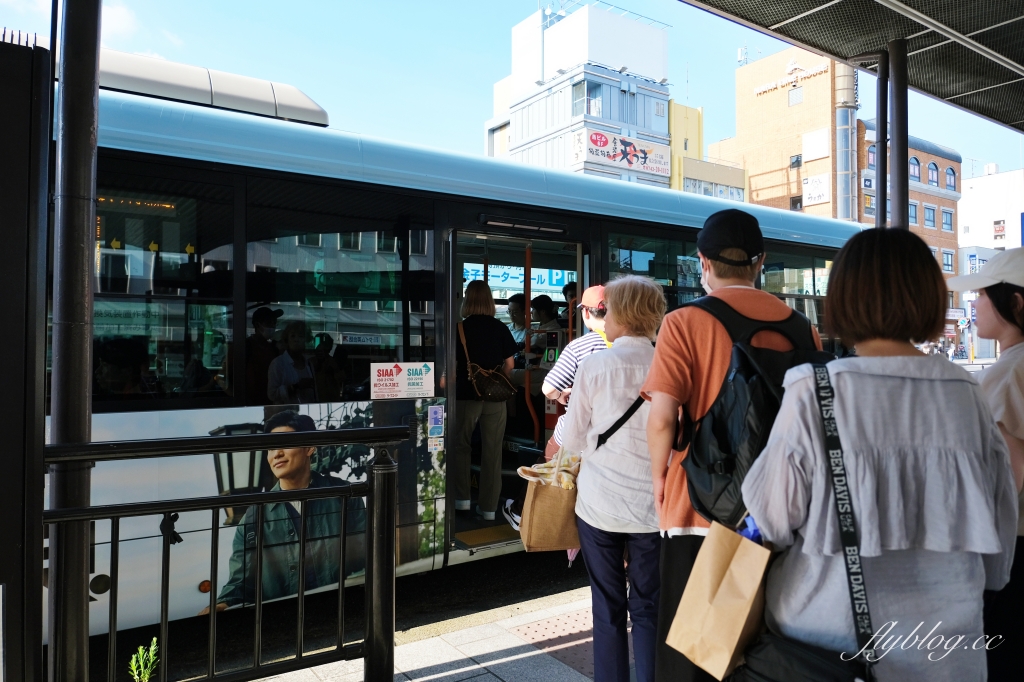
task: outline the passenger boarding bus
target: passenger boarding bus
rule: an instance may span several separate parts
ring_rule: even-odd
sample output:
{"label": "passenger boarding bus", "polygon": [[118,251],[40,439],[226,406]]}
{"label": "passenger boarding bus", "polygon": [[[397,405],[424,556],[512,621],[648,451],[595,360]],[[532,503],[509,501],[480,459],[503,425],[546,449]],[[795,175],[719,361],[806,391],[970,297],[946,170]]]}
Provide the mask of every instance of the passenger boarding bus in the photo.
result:
{"label": "passenger boarding bus", "polygon": [[[760,220],[769,253],[760,285],[809,317],[831,347],[821,321],[831,259],[859,225],[686,193],[381,140],[301,122],[104,89],[100,96],[95,247],[93,439],[108,441],[260,432],[266,418],[288,406],[312,417],[320,430],[419,422],[418,435],[392,452],[399,465],[397,551],[399,576],[522,550],[518,535],[500,516],[488,523],[456,515],[445,463],[455,415],[453,371],[460,296],[470,280],[487,279],[502,319],[509,296],[547,294],[564,310],[563,285],[574,281],[582,288],[626,274],[648,275],[663,286],[670,310],[703,294],[694,238],[707,215],[726,208],[746,209]],[[92,503],[98,505],[265,491],[275,484],[263,451],[98,463],[92,473]],[[209,512],[183,513],[175,526],[183,541],[171,547],[170,619],[187,622],[209,604],[209,591],[223,588],[241,509],[228,509],[221,515],[217,575],[211,575]],[[161,533],[157,516],[121,521],[117,628],[143,628],[159,621]],[[503,497],[514,497],[521,484],[514,470],[535,461],[557,417],[553,404],[519,390],[504,439]],[[253,312],[268,308],[277,324],[270,340],[277,355],[296,337],[317,380],[300,395],[269,395],[265,365],[255,359]],[[110,538],[106,522],[97,522],[91,556],[91,633],[107,632]],[[320,448],[313,469],[345,481],[364,481],[371,452],[366,446]],[[363,580],[365,517],[360,503],[352,503],[347,528],[346,586]],[[563,329],[544,341],[543,362],[551,363],[568,339],[586,332],[578,316],[570,316]],[[397,366],[418,376],[383,399],[373,371]],[[218,637],[229,626],[219,618]]]}

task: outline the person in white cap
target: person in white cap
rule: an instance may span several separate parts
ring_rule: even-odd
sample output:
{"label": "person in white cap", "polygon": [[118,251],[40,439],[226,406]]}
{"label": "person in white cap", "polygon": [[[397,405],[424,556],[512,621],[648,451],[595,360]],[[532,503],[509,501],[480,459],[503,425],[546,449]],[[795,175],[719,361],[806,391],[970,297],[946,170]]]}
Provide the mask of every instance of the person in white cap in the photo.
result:
{"label": "person in white cap", "polygon": [[[948,279],[947,286],[954,291],[975,291],[976,324],[979,337],[998,340],[1001,353],[997,361],[978,376],[986,400],[1001,432],[1007,442],[1018,491],[1024,482],[1024,247],[1000,252],[981,267],[980,272]],[[1003,636],[1005,642],[1024,642],[1024,631],[1019,610],[1024,598],[1024,515],[1018,521],[1016,551],[1009,584],[998,592],[986,592],[984,615],[985,632]],[[995,647],[987,653],[989,680],[1013,679],[1020,673],[1017,650],[1013,647]],[[1020,506],[1024,509],[1024,494],[1019,499]]]}

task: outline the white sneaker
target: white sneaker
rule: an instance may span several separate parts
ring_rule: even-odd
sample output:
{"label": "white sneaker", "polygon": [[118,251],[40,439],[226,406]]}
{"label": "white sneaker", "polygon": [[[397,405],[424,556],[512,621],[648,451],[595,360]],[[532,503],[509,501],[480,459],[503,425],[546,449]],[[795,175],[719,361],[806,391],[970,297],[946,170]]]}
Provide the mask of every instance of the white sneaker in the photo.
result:
{"label": "white sneaker", "polygon": [[468,500],[460,500],[456,499],[455,502],[455,507],[456,511],[469,511],[471,507],[471,501],[467,499]]}
{"label": "white sneaker", "polygon": [[512,512],[512,507],[514,503],[514,499],[508,499],[502,509],[502,513],[511,526],[516,530],[520,530],[521,516]]}
{"label": "white sneaker", "polygon": [[486,521],[493,521],[495,518],[495,512],[482,512],[478,504],[476,508],[476,515],[482,519]]}

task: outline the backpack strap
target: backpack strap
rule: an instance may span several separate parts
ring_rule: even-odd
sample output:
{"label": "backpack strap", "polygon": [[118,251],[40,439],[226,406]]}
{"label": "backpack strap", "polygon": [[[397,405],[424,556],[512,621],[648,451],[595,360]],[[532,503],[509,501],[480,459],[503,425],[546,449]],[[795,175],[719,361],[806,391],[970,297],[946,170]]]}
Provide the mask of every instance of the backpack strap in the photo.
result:
{"label": "backpack strap", "polygon": [[755,320],[741,315],[721,299],[708,295],[686,303],[682,307],[697,307],[710,314],[723,325],[734,343],[749,343],[754,335],[762,331],[772,331],[780,334],[787,338],[795,349],[816,350],[809,320],[803,315],[794,309],[786,320],[776,321]]}
{"label": "backpack strap", "polygon": [[638,411],[645,401],[642,396],[637,398],[620,418],[606,431],[599,435],[596,448],[600,448]]}
{"label": "backpack strap", "polygon": [[815,393],[824,431],[826,452],[834,502],[838,519],[840,535],[858,646],[866,663],[870,665],[876,661],[874,649],[872,645],[874,634],[868,605],[862,560],[860,554],[849,477],[847,473],[843,456],[843,448],[839,435],[835,417],[835,394],[826,364],[813,364],[816,389]]}

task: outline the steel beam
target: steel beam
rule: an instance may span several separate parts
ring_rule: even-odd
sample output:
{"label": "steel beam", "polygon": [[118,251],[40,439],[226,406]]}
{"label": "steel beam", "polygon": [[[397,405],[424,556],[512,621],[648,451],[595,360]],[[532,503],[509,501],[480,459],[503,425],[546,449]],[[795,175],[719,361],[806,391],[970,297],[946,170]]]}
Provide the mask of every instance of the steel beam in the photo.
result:
{"label": "steel beam", "polygon": [[769,27],[770,30],[776,30],[781,27],[794,22],[823,10],[842,1],[843,0],[831,0],[831,1],[806,11]]}
{"label": "steel beam", "polygon": [[[891,227],[909,229],[909,169],[908,88],[907,43],[905,39],[898,39],[890,42],[888,47],[891,96],[891,124],[892,128],[891,143]],[[878,210],[885,211],[885,206],[881,205]]]}
{"label": "steel beam", "polygon": [[[1024,16],[1017,17],[965,34],[966,36],[970,37],[1019,21],[1024,20]],[[912,56],[955,42],[950,39],[946,39],[928,46],[909,52],[907,56]],[[915,34],[914,34],[905,37],[909,40],[932,32],[930,28]]]}
{"label": "steel beam", "polygon": [[[95,247],[95,187],[98,122],[98,88],[101,0],[64,0],[60,69],[60,93],[56,124],[57,134],[54,258],[53,315],[51,407],[51,441],[57,444],[88,443],[91,439],[92,334],[92,264]],[[52,682],[88,682],[90,523],[81,521],[54,525],[49,534],[49,612],[48,673]],[[53,464],[50,469],[50,509],[89,506],[91,463],[85,462]]]}
{"label": "steel beam", "polygon": [[888,196],[888,136],[889,98],[889,54],[885,51],[856,55],[849,60],[854,63],[877,61],[876,100],[876,143],[875,179],[876,185],[875,228],[884,228],[887,224],[886,208]]}
{"label": "steel beam", "polygon": [[928,15],[910,7],[903,3],[896,0],[873,0],[878,4],[883,6],[916,22],[1005,68],[1024,76],[1024,66],[1020,65],[1001,54],[954,30]]}
{"label": "steel beam", "polygon": [[888,114],[889,78],[889,54],[883,51],[879,53],[878,71],[876,87],[876,186],[875,227],[884,228],[887,224],[888,178]]}

